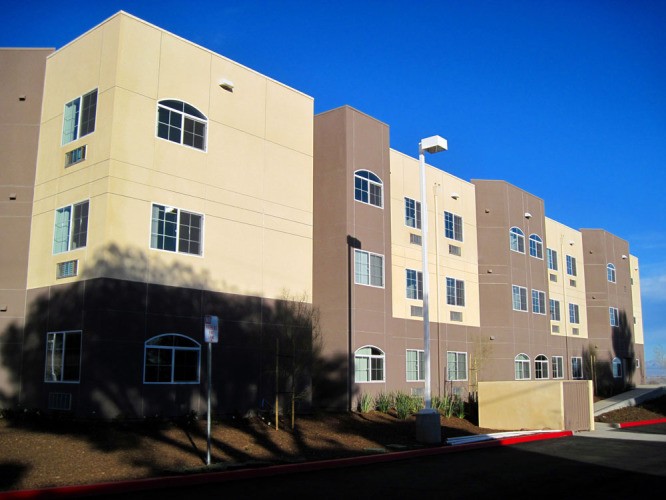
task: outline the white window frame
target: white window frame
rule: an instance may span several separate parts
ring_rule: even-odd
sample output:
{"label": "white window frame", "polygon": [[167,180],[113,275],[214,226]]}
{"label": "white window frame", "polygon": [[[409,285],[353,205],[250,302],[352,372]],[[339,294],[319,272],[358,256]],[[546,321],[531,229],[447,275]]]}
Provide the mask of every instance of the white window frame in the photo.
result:
{"label": "white window frame", "polygon": [[[380,177],[368,170],[362,169],[356,171],[354,174],[354,197],[355,201],[377,207],[383,209],[383,183]],[[379,199],[379,203],[377,203],[377,196]]]}
{"label": "white window frame", "polygon": [[512,304],[513,310],[523,312],[527,312],[527,288],[517,285],[512,285]]}
{"label": "white window frame", "polygon": [[445,211],[444,214],[444,221],[445,237],[456,241],[463,242],[463,219],[462,217],[451,212]]}
{"label": "white window frame", "polygon": [[577,276],[577,267],[576,258],[570,255],[566,255],[567,273],[568,275],[573,276]]}
{"label": "white window frame", "polygon": [[545,292],[538,290],[532,289],[532,313],[544,315],[546,314],[546,301],[545,303],[546,297]]}
{"label": "white window frame", "polygon": [[412,300],[423,300],[423,272],[411,269],[406,269],[406,298]]}
{"label": "white window frame", "polygon": [[[88,230],[88,223],[90,212],[90,204],[88,199],[80,202],[60,207],[55,210],[54,219],[54,231],[52,251],[54,255],[67,252],[87,246]],[[63,213],[68,213],[69,217],[65,222],[62,218]],[[84,211],[83,215],[80,211],[77,217],[77,210]],[[79,235],[85,235],[82,237],[76,237]],[[61,249],[62,245],[67,248]]]}
{"label": "white window frame", "polygon": [[451,305],[455,306],[464,307],[466,303],[465,296],[465,284],[464,280],[460,280],[452,277],[446,277],[446,295],[447,305]]}
{"label": "white window frame", "polygon": [[619,317],[619,309],[614,307],[609,307],[609,314],[610,326],[613,327],[618,327],[620,326]]}
{"label": "white window frame", "polygon": [[[64,105],[62,133],[62,139],[61,146],[68,144],[94,132],[96,125],[96,116],[98,96],[98,89],[94,89],[71,100]],[[88,101],[89,106],[84,107],[85,101],[94,95],[94,102]]]}
{"label": "white window frame", "polygon": [[547,247],[548,270],[558,271],[558,252]]}
{"label": "white window frame", "polygon": [[550,299],[549,303],[550,315],[551,321],[555,321],[557,322],[561,321],[560,301],[555,299]]}
{"label": "white window frame", "polygon": [[572,379],[583,379],[583,370],[582,357],[573,356],[571,359],[571,367]]}
{"label": "white window frame", "polygon": [[[384,256],[381,254],[355,249],[354,268],[354,274],[355,284],[374,287],[377,288],[384,288],[385,279],[384,278]],[[376,271],[377,265],[372,263],[373,258],[374,256],[375,263],[379,258],[381,261],[381,276],[378,276]],[[362,261],[363,257],[361,256],[367,256],[364,262]],[[377,284],[377,279],[380,279],[381,283]]]}
{"label": "white window frame", "polygon": [[452,351],[447,351],[447,380],[452,381],[468,381],[468,352]]}
{"label": "white window frame", "polygon": [[530,234],[529,238],[530,256],[538,259],[543,260],[543,241],[539,235],[535,234]]}
{"label": "white window frame", "polygon": [[607,278],[608,282],[615,283],[616,283],[616,268],[614,264],[608,262],[607,267]]}
{"label": "white window frame", "polygon": [[515,380],[531,380],[530,367],[530,359],[528,355],[524,353],[519,353],[514,359],[514,369]]}
{"label": "white window frame", "polygon": [[553,375],[553,379],[564,379],[563,362],[563,356],[552,356]]}
{"label": "white window frame", "polygon": [[[61,383],[76,384],[80,383],[83,345],[83,336],[81,330],[48,332],[46,338],[45,355],[44,382],[49,383]],[[69,378],[65,379],[65,372],[68,364],[77,366],[77,374],[76,378]],[[71,346],[75,336],[78,336],[78,351],[70,352],[68,356],[68,337]],[[58,343],[59,338],[60,349],[55,348]]]}
{"label": "white window frame", "polygon": [[[201,111],[187,102],[176,99],[162,99],[157,103],[156,126],[155,133],[157,138],[168,142],[172,142],[199,151],[207,152],[208,118]],[[202,142],[201,147],[195,144],[194,139],[187,139],[188,134],[194,137],[200,137]],[[178,125],[173,124],[171,120],[172,115],[180,117],[180,121]],[[160,113],[169,113],[167,122],[161,120]],[[198,126],[203,127],[203,133],[194,133],[194,129]],[[192,131],[186,131],[187,125],[191,123]],[[166,137],[163,135],[166,130]]]}
{"label": "white window frame", "polygon": [[572,324],[580,324],[580,312],[578,304],[573,303],[569,303],[569,322]]}
{"label": "white window frame", "polygon": [[618,357],[614,357],[611,364],[612,366],[612,372],[613,378],[622,378],[622,360]]}
{"label": "white window frame", "polygon": [[424,361],[424,350],[412,349],[406,349],[406,380],[409,382],[417,382],[425,380]]}
{"label": "white window frame", "polygon": [[[379,383],[385,381],[385,353],[380,349],[375,346],[367,345],[356,350],[354,356],[354,379],[356,383]],[[359,380],[359,373],[366,373],[369,375],[368,380]],[[361,366],[361,363],[366,363],[366,366]],[[369,350],[369,352],[364,351]]]}
{"label": "white window frame", "polygon": [[524,232],[519,228],[515,226],[510,228],[510,247],[511,251],[512,251],[524,254],[525,252],[525,239]]}
{"label": "white window frame", "polygon": [[[201,344],[193,339],[185,335],[177,333],[168,333],[158,335],[144,341],[143,383],[147,385],[195,385],[200,383],[201,359]],[[165,351],[171,354],[170,367],[170,378],[168,381],[162,380],[155,381],[146,379],[147,372],[148,354],[149,349]],[[196,352],[197,356],[196,376],[196,380],[175,380],[177,363],[176,362],[177,353],[183,352]],[[174,338],[181,338],[186,340],[189,346],[178,346],[174,345],[170,346],[166,345],[151,344],[151,342],[167,337]]]}
{"label": "white window frame", "polygon": [[544,354],[540,354],[535,357],[535,380],[542,380],[549,379],[549,374],[548,359]]}
{"label": "white window frame", "polygon": [[405,196],[404,200],[405,206],[405,225],[409,227],[417,229],[421,229],[422,225],[421,210],[421,202],[411,198]]}
{"label": "white window frame", "polygon": [[[204,251],[204,234],[205,218],[203,214],[159,203],[151,203],[150,248],[155,250],[186,255],[203,257]],[[181,243],[190,245],[197,240],[191,239],[191,234],[188,238],[181,241],[181,231],[186,230],[193,231],[196,227],[186,223],[182,220],[184,214],[193,217],[199,218],[199,238],[198,243],[199,249],[198,253],[188,251],[181,249]],[[168,234],[166,228],[167,224],[175,226],[175,232]],[[176,214],[176,221],[166,219],[166,213]],[[173,248],[167,247],[166,243],[167,239],[173,240],[174,244]],[[161,208],[164,213],[164,218],[159,218],[159,211]],[[160,233],[160,223],[163,227]]]}

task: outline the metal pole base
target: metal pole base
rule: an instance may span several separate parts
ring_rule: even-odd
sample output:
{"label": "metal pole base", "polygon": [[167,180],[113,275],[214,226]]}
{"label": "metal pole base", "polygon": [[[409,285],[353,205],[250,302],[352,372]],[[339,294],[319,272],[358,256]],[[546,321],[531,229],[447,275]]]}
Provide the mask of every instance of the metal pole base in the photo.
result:
{"label": "metal pole base", "polygon": [[426,444],[441,444],[441,432],[440,415],[438,411],[431,408],[429,409],[423,409],[418,412],[416,416],[416,439],[419,443]]}

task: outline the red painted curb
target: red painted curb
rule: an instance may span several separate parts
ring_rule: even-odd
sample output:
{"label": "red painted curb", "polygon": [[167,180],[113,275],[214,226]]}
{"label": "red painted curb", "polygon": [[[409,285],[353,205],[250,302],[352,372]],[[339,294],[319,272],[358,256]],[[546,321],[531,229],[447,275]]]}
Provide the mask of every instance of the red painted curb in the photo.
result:
{"label": "red painted curb", "polygon": [[654,419],[641,421],[620,423],[616,425],[620,428],[624,428],[635,427],[639,426],[650,425],[666,423],[666,418],[660,418],[658,419]]}
{"label": "red painted curb", "polygon": [[296,472],[302,472],[387,462],[442,454],[446,454],[476,449],[512,445],[527,442],[571,436],[573,431],[560,431],[558,432],[541,433],[502,439],[495,439],[451,446],[438,446],[423,449],[330,460],[315,461],[293,464],[271,466],[233,471],[209,472],[184,476],[173,476],[104,483],[0,492],[0,500],[71,498],[112,493],[124,493],[171,487],[179,487],[205,483],[209,484],[241,479],[265,477]]}

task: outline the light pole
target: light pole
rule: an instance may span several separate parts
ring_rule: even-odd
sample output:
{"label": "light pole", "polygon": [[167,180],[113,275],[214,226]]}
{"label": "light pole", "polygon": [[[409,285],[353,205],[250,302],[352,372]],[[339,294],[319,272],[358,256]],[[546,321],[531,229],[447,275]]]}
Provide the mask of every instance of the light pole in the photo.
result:
{"label": "light pole", "polygon": [[429,301],[428,243],[428,216],[424,152],[432,154],[449,149],[446,139],[439,136],[431,136],[420,141],[419,147],[420,178],[422,222],[422,268],[424,344],[424,364],[425,386],[424,390],[425,408],[416,415],[416,436],[418,441],[425,443],[433,444],[441,442],[441,435],[439,413],[431,408],[430,342]]}

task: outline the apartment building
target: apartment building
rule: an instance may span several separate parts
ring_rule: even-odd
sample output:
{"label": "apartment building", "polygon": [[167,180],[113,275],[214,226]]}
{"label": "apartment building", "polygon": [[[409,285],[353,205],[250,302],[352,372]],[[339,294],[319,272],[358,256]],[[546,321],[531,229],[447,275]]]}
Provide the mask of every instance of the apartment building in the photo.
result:
{"label": "apartment building", "polygon": [[[0,313],[0,403],[101,417],[167,415],[206,411],[207,373],[212,368],[213,413],[226,414],[286,404],[297,395],[299,408],[353,409],[362,395],[396,391],[423,395],[425,377],[423,308],[424,282],[429,282],[431,395],[475,396],[479,381],[592,379],[598,390],[612,391],[643,381],[643,347],[638,260],[629,253],[628,243],[602,230],[575,230],[548,218],[544,200],[504,181],[461,179],[426,165],[426,201],[421,198],[419,160],[390,148],[390,126],[347,105],[313,116],[313,98],[121,11],[57,51],[40,52],[41,63],[19,71],[32,86],[30,92],[3,91],[2,102],[20,106],[14,94],[39,95],[38,105],[25,115],[32,124],[25,143],[9,139],[6,148],[21,157],[24,179],[4,182],[10,163],[3,163],[3,205],[22,201],[21,232],[10,252],[3,252],[2,289],[4,309]],[[219,342],[210,344],[205,334],[206,317],[219,317]],[[422,264],[424,236],[427,240],[428,270]],[[6,123],[21,138],[25,128]],[[22,183],[28,196],[11,186]]]}

